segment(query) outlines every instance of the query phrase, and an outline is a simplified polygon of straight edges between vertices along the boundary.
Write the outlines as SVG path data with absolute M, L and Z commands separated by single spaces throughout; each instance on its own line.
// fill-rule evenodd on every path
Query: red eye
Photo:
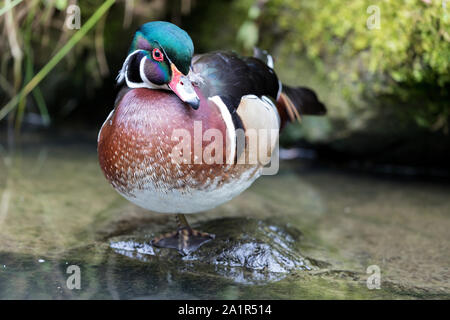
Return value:
M 164 57 L 161 51 L 158 48 L 154 48 L 156 49 L 153 49 L 152 54 L 153 59 L 157 61 L 161 61 L 160 62 L 164 60 Z

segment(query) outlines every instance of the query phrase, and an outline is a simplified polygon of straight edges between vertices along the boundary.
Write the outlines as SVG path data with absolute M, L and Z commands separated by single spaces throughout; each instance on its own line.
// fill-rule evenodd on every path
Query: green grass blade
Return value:
M 45 101 L 45 100 L 39 87 L 36 87 L 33 91 L 32 93 L 34 97 L 42 118 L 43 124 L 44 126 L 48 126 L 51 122 L 47 107 Z
M 25 40 L 25 48 L 24 50 L 26 54 L 25 65 L 25 82 L 29 82 L 33 75 L 32 54 L 28 44 L 28 41 Z M 19 101 L 17 109 L 16 120 L 16 129 L 17 133 L 20 130 L 23 118 L 25 112 L 26 102 L 27 102 L 26 97 L 22 97 Z M 27 36 L 24 37 L 27 38 Z
M 69 40 L 32 79 L 22 88 L 20 92 L 9 101 L 0 111 L 0 121 L 12 110 L 16 107 L 21 97 L 26 97 L 47 75 L 85 35 L 100 19 L 113 4 L 114 4 L 115 0 L 106 0 L 88 20 Z
M 1 8 L 0 11 L 0 16 L 1 16 L 9 10 L 11 9 L 23 1 L 24 0 L 17 0 L 10 2 L 7 6 L 5 1 L 5 7 Z

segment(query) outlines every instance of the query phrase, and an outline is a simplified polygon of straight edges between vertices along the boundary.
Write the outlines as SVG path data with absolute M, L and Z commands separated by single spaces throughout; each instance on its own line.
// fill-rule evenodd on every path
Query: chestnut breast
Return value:
M 195 188 L 199 189 L 206 188 L 213 183 L 223 184 L 230 178 L 234 178 L 247 168 L 226 163 L 226 126 L 218 109 L 210 106 L 205 98 L 197 91 L 201 101 L 199 108 L 195 111 L 188 105 L 184 103 L 174 94 L 168 91 L 139 88 L 130 90 L 121 98 L 114 111 L 105 122 L 99 134 L 98 149 L 100 165 L 106 177 L 119 192 L 126 194 L 132 194 L 133 190 L 145 188 L 146 183 L 150 182 L 162 190 Z M 195 156 L 199 154 L 194 152 L 200 145 L 203 150 L 212 142 L 202 139 L 203 135 L 208 129 L 215 129 L 221 132 L 223 151 L 223 162 L 209 164 L 201 159 L 199 164 Z M 174 130 L 183 130 L 192 138 L 188 164 L 177 161 L 172 161 L 171 155 L 174 149 L 180 143 L 180 139 Z

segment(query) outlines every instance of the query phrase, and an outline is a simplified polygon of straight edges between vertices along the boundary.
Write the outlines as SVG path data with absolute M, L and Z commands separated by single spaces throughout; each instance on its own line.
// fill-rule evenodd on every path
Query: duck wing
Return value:
M 198 85 L 203 94 L 207 97 L 220 96 L 229 109 L 234 109 L 238 107 L 242 97 L 246 95 L 254 95 L 259 97 L 266 96 L 276 100 L 280 89 L 280 83 L 274 71 L 262 61 L 253 57 L 242 57 L 233 52 L 218 51 L 210 53 L 204 54 L 194 56 L 192 63 L 193 71 L 202 79 Z

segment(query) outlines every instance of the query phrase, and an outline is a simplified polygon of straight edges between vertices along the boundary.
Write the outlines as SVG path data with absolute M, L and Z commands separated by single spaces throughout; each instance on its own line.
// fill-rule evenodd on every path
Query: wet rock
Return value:
M 170 261 L 170 268 L 189 271 L 197 270 L 200 265 L 203 271 L 216 274 L 239 283 L 257 283 L 274 281 L 282 279 L 290 272 L 300 270 L 318 270 L 320 263 L 301 255 L 299 248 L 301 234 L 299 230 L 271 222 L 247 218 L 225 218 L 208 221 L 194 226 L 196 229 L 216 234 L 216 239 L 205 244 L 196 251 L 183 257 L 176 250 L 156 248 L 150 244 L 153 237 L 158 234 L 154 227 L 142 228 L 134 234 L 115 237 L 109 239 L 110 247 L 115 253 L 137 260 L 148 263 L 164 263 Z M 160 230 L 164 232 L 169 230 Z

